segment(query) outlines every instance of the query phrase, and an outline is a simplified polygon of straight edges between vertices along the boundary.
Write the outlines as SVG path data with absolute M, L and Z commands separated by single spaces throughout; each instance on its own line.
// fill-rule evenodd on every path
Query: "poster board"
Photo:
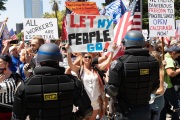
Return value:
M 46 40 L 59 39 L 58 36 L 58 32 L 57 19 L 55 18 L 26 18 L 26 20 L 25 18 L 23 22 L 24 32 L 24 40 L 30 40 L 34 37 L 32 36 L 39 36 L 45 39 Z
M 103 52 L 112 51 L 112 44 L 114 39 L 113 36 L 113 21 L 109 16 L 99 15 L 70 15 L 68 14 L 66 18 L 67 22 L 68 44 L 69 42 L 70 47 L 69 52 Z
M 163 1 L 155 0 L 148 0 L 148 4 L 149 20 L 149 27 L 150 37 L 166 37 L 175 36 L 175 32 L 174 9 L 174 0 L 167 0 Z
M 95 15 L 99 15 L 99 11 L 96 5 L 96 2 L 65 2 L 66 7 L 70 10 L 72 11 L 76 14 L 86 14 Z

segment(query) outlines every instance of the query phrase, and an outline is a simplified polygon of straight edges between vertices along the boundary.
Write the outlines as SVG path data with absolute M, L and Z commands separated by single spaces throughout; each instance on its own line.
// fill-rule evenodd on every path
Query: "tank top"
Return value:
M 98 75 L 96 73 L 90 72 L 92 73 L 88 75 L 84 70 L 83 73 L 81 77 L 82 82 L 83 81 L 85 89 L 91 101 L 92 102 L 97 101 L 99 96 L 100 96 L 100 91 L 99 86 Z

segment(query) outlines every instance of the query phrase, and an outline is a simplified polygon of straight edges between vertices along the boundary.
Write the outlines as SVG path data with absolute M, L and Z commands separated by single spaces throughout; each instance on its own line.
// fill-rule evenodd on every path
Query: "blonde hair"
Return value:
M 25 63 L 25 57 L 26 53 L 31 54 L 35 54 L 33 53 L 31 48 L 26 48 L 28 49 L 24 49 L 21 51 L 20 60 L 21 62 Z
M 162 61 L 162 57 L 159 52 L 155 51 L 151 51 L 151 56 L 155 57 L 155 58 L 159 63 L 160 69 L 163 69 Z
M 39 45 L 41 45 L 45 43 L 45 40 L 41 37 L 39 36 L 35 36 L 31 39 L 37 39 Z

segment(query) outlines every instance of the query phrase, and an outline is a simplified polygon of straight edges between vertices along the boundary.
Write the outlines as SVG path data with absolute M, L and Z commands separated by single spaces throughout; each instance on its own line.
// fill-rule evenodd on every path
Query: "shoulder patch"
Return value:
M 114 60 L 111 64 L 110 68 L 111 70 L 114 69 L 117 63 L 117 60 Z

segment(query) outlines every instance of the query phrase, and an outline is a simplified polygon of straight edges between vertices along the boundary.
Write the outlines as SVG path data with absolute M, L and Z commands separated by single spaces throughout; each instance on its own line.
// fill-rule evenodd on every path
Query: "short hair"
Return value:
M 31 39 L 37 39 L 38 40 L 38 44 L 41 45 L 45 43 L 45 42 L 44 38 L 43 38 L 39 36 L 35 36 Z

